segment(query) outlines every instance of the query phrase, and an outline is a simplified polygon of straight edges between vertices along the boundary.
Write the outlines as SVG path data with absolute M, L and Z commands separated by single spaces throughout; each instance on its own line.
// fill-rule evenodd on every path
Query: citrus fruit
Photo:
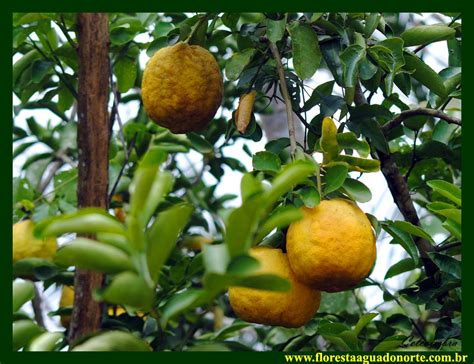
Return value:
M 142 98 L 146 112 L 156 123 L 170 130 L 174 133 L 184 133 L 202 129 L 211 121 L 221 103 L 223 94 L 223 79 L 218 65 L 212 54 L 200 46 L 180 42 L 175 45 L 166 47 L 157 51 L 146 65 L 143 76 L 142 85 Z
M 375 236 L 370 221 L 361 209 L 353 202 L 341 199 L 324 200 L 315 208 L 302 208 L 304 217 L 300 220 L 290 224 L 287 234 L 286 248 L 290 265 L 299 280 L 319 290 L 330 292 L 335 292 L 349 289 L 355 286 L 369 274 L 375 262 L 376 254 Z
M 43 239 L 38 239 L 33 236 L 34 223 L 30 220 L 24 220 L 13 225 L 13 263 L 26 258 L 42 258 L 47 260 L 51 260 L 57 249 L 57 242 L 54 237 L 50 237 Z
M 320 292 L 301 283 L 297 280 L 289 265 L 287 257 L 281 250 L 264 247 L 251 248 L 250 255 L 260 262 L 259 273 L 274 274 L 288 280 L 291 284 L 291 290 L 284 292 L 280 292 L 241 287 L 233 287 L 229 288 L 229 298 L 232 309 L 238 317 L 245 321 L 275 326 L 294 327 L 299 327 L 305 325 L 315 314 L 319 308 L 320 300 Z

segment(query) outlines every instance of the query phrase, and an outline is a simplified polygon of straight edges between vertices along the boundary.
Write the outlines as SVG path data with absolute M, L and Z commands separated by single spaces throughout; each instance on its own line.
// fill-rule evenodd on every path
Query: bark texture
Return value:
M 108 14 L 98 13 L 80 13 L 77 18 L 79 43 L 78 50 L 79 67 L 78 76 L 78 128 L 77 139 L 79 154 L 78 177 L 78 208 L 93 207 L 107 208 L 109 118 L 107 109 L 109 89 L 109 60 L 108 56 L 109 48 Z M 99 329 L 101 321 L 101 307 L 99 302 L 92 299 L 92 291 L 102 286 L 103 274 L 80 269 L 76 269 L 74 287 L 75 291 L 74 306 L 69 332 L 69 341 L 73 345 L 76 340 Z

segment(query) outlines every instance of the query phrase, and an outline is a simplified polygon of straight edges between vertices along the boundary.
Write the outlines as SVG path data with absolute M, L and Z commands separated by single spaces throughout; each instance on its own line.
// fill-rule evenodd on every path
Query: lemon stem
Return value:
M 291 99 L 289 95 L 287 86 L 284 74 L 284 69 L 281 61 L 281 57 L 278 49 L 275 44 L 269 41 L 269 47 L 276 62 L 277 66 L 277 70 L 279 77 L 280 84 L 280 88 L 285 104 L 287 116 L 288 128 L 290 143 L 290 152 L 293 159 L 294 159 L 296 150 L 296 139 L 295 126 L 293 116 L 293 111 Z

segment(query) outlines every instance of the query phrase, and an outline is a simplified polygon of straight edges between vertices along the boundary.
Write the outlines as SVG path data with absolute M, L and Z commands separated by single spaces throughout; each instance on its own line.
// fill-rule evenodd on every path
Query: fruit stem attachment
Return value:
M 293 109 L 291 99 L 289 95 L 284 73 L 284 69 L 281 61 L 281 57 L 278 49 L 275 44 L 268 40 L 269 47 L 276 62 L 278 75 L 279 75 L 280 88 L 285 104 L 287 116 L 288 128 L 290 143 L 290 152 L 293 159 L 294 159 L 296 150 L 296 138 L 295 125 L 293 117 Z

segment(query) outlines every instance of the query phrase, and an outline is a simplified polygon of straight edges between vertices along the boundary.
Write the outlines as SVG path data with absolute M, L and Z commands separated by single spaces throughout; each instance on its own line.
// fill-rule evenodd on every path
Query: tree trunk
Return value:
M 109 44 L 108 15 L 101 13 L 80 13 L 77 18 L 79 47 L 78 52 L 79 69 L 78 74 L 78 126 L 77 139 L 79 155 L 78 174 L 78 208 L 93 207 L 107 208 L 108 180 L 108 156 L 109 122 L 107 107 L 109 91 L 109 62 L 108 58 Z M 72 346 L 76 340 L 99 329 L 101 321 L 101 308 L 100 303 L 92 299 L 92 291 L 102 286 L 103 275 L 99 273 L 77 269 L 75 275 L 74 287 L 75 291 L 74 305 L 69 333 L 69 341 Z

